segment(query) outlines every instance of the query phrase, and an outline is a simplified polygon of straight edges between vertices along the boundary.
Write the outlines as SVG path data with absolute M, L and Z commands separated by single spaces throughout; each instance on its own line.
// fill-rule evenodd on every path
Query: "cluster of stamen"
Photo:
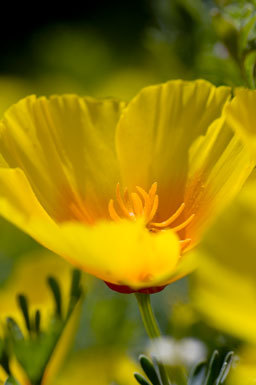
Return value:
M 172 227 L 173 222 L 176 221 L 183 211 L 185 207 L 184 201 L 179 207 L 174 214 L 171 215 L 168 219 L 161 222 L 152 222 L 157 212 L 159 202 L 159 198 L 156 193 L 157 189 L 157 182 L 152 184 L 152 185 L 148 193 L 143 188 L 136 186 L 137 192 L 132 192 L 130 195 L 127 188 L 126 188 L 122 197 L 120 189 L 120 185 L 118 182 L 116 189 L 116 198 L 120 215 L 115 208 L 113 198 L 109 202 L 108 208 L 111 219 L 117 222 L 124 218 L 126 218 L 135 221 L 139 218 L 143 217 L 147 228 L 152 232 L 157 232 L 169 229 L 175 232 L 179 232 L 190 224 L 194 217 L 194 213 L 181 223 Z M 180 241 L 182 250 L 184 250 L 188 246 L 191 241 L 192 240 L 188 238 Z

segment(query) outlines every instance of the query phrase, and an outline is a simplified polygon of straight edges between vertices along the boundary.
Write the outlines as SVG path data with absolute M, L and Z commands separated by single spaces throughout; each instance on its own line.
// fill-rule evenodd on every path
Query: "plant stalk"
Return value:
M 161 333 L 157 322 L 153 312 L 151 304 L 150 296 L 149 294 L 137 293 L 139 292 L 135 293 L 143 323 L 146 331 L 150 339 L 154 340 L 155 339 L 161 337 Z M 164 365 L 163 364 L 158 362 L 158 366 L 161 379 L 162 383 L 162 385 L 170 385 L 170 383 L 167 371 Z

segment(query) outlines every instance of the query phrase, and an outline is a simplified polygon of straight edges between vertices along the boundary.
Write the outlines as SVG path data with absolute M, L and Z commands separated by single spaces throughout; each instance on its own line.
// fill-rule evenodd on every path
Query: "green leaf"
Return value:
M 26 326 L 28 331 L 31 332 L 31 327 L 28 308 L 28 303 L 27 299 L 25 295 L 20 294 L 20 295 L 17 296 L 18 304 L 23 314 Z
M 20 385 L 18 381 L 14 379 L 15 378 L 11 376 L 9 377 L 8 377 L 4 384 L 5 385 Z
M 219 364 L 218 362 L 219 354 L 217 350 L 215 350 L 212 355 L 208 366 L 205 380 L 203 384 L 204 385 L 211 385 L 214 381 L 218 374 L 218 368 Z
M 251 17 L 250 17 L 248 21 L 241 30 L 240 32 L 239 41 L 239 45 L 240 53 L 242 54 L 243 51 L 246 50 L 249 39 L 249 35 L 251 31 L 255 25 L 256 21 L 256 16 L 255 14 Z
M 70 290 L 70 299 L 68 309 L 68 315 L 72 312 L 74 307 L 78 301 L 82 294 L 82 290 L 80 285 L 81 275 L 81 271 L 74 269 L 72 272 L 72 278 Z
M 140 385 L 151 385 L 142 375 L 138 373 L 134 373 L 134 376 L 137 381 Z
M 61 292 L 58 281 L 53 277 L 51 275 L 47 280 L 53 294 L 55 302 L 56 308 L 56 314 L 61 320 L 62 316 L 62 301 Z
M 231 350 L 230 352 L 228 352 L 224 359 L 224 361 L 221 368 L 220 372 L 216 380 L 215 385 L 218 385 L 223 384 L 231 368 L 232 363 L 234 354 Z
M 33 335 L 23 340 L 15 341 L 14 347 L 14 353 L 17 360 L 20 364 L 26 373 L 32 384 L 39 384 L 43 376 L 45 369 L 51 358 L 54 351 L 56 345 L 61 335 L 63 324 L 61 320 L 54 318 L 45 332 L 41 332 L 41 333 L 37 335 Z
M 253 51 L 246 55 L 245 59 L 244 60 L 244 68 L 246 77 L 248 84 L 248 85 L 251 89 L 255 89 L 255 75 L 256 57 L 256 51 Z
M 72 279 L 70 292 L 70 296 L 73 297 L 79 297 L 81 293 L 80 283 L 81 277 L 81 271 L 77 269 L 74 269 L 72 272 Z
M 140 363 L 143 370 L 147 376 L 150 381 L 151 381 L 153 385 L 161 385 L 156 371 L 154 366 L 150 359 L 144 355 L 140 355 L 139 358 Z
M 8 375 L 11 375 L 9 363 L 9 356 L 5 346 L 4 347 L 4 343 L 3 342 L 2 346 L 3 344 L 1 352 L 0 364 L 5 371 Z
M 204 362 L 202 362 L 200 363 L 194 367 L 194 368 L 188 379 L 188 385 L 199 385 L 203 384 L 207 370 L 207 364 Z
M 14 319 L 10 317 L 9 316 L 6 320 L 7 328 L 11 336 L 15 341 L 24 340 L 24 337 L 22 332 L 18 325 Z
M 34 327 L 36 334 L 39 334 L 40 332 L 41 317 L 41 313 L 40 310 L 36 310 L 34 323 Z

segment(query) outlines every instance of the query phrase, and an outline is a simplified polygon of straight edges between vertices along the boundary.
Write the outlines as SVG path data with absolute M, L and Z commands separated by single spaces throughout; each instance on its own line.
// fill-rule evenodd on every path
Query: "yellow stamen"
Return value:
M 192 214 L 188 219 L 179 225 L 173 228 L 170 228 L 174 231 L 177 232 L 183 229 L 189 224 L 190 224 L 193 219 L 195 215 L 196 214 Z
M 157 189 L 157 183 L 154 181 L 148 193 L 140 186 L 136 186 L 137 193 L 133 191 L 130 195 L 126 187 L 124 191 L 123 197 L 122 199 L 119 182 L 116 188 L 116 197 L 120 210 L 119 212 L 126 218 L 131 220 L 135 220 L 140 217 L 144 217 L 145 225 L 149 231 L 155 233 L 161 231 L 171 230 L 175 232 L 178 232 L 190 224 L 194 217 L 194 213 L 187 219 L 178 225 L 172 228 L 170 226 L 181 214 L 184 211 L 185 205 L 184 201 L 175 212 L 167 220 L 160 222 L 151 222 L 156 215 L 159 203 L 159 198 L 156 193 Z M 121 219 L 115 208 L 113 198 L 109 202 L 108 208 L 110 217 L 115 221 L 120 221 Z M 181 240 L 181 251 L 188 247 L 192 239 L 188 239 Z
M 121 219 L 117 213 L 114 207 L 114 202 L 112 198 L 109 202 L 108 207 L 109 213 L 112 220 L 116 221 L 116 222 L 121 220 Z
M 148 222 L 149 224 L 154 217 L 158 208 L 159 200 L 158 195 L 155 195 L 154 197 L 154 201 L 152 207 L 148 220 Z
M 182 203 L 175 213 L 166 220 L 160 223 L 153 223 L 150 225 L 157 227 L 163 228 L 168 226 L 176 220 L 180 214 L 181 214 L 185 207 L 185 203 Z
M 154 182 L 151 187 L 148 194 L 149 200 L 149 212 L 145 214 L 147 214 L 149 216 L 152 210 L 153 204 L 154 204 L 154 200 L 157 189 L 157 182 Z
M 130 213 L 128 209 L 126 207 L 121 196 L 120 189 L 120 185 L 121 184 L 117 183 L 116 191 L 117 201 L 120 207 L 124 214 L 125 215 L 129 218 L 130 218 Z
M 149 213 L 150 208 L 150 204 L 149 197 L 145 190 L 142 188 L 138 186 L 136 186 L 137 191 L 140 193 L 144 200 L 144 214 Z
M 125 204 L 128 209 L 129 213 L 133 212 L 132 211 L 132 207 L 129 197 L 129 193 L 127 188 L 125 188 L 124 193 L 124 202 Z
M 150 199 L 154 197 L 156 193 L 157 189 L 157 182 L 154 182 L 151 187 L 149 191 L 149 197 Z
M 143 212 L 143 205 L 141 200 L 137 193 L 131 193 L 131 199 L 133 204 L 134 212 L 134 213 L 136 217 L 142 216 Z

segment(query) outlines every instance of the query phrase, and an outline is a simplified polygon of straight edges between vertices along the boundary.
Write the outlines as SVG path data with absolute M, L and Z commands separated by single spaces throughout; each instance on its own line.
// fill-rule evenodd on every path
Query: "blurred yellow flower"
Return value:
M 243 190 L 232 204 L 222 214 L 207 233 L 202 243 L 194 252 L 199 259 L 199 266 L 196 276 L 196 280 L 193 292 L 194 303 L 207 320 L 216 327 L 246 340 L 252 343 L 256 343 L 256 262 L 255 256 L 256 246 L 256 183 L 253 181 L 246 185 Z
M 201 245 L 193 252 L 199 260 L 199 267 L 196 277 L 193 293 L 194 303 L 208 321 L 216 327 L 246 340 L 252 344 L 256 344 L 256 261 L 255 257 L 256 247 L 256 182 L 255 175 L 246 184 L 233 203 L 228 206 L 207 232 Z M 233 127 L 251 151 L 252 155 L 256 160 L 256 122 L 255 118 L 256 92 L 241 89 L 236 92 L 236 96 L 226 108 L 227 124 Z
M 242 348 L 239 352 L 239 356 L 237 361 L 230 373 L 227 379 L 227 385 L 238 385 L 242 384 L 247 385 L 254 385 L 256 380 L 256 351 L 255 346 L 247 346 Z
M 78 384 L 82 382 L 83 384 L 86 378 L 86 385 L 108 385 L 114 383 L 126 385 L 136 385 L 137 383 L 133 375 L 134 372 L 140 372 L 139 367 L 122 351 L 100 348 L 96 349 L 90 349 L 78 352 L 73 355 L 62 372 L 59 377 L 54 380 L 54 385 L 67 385 L 73 382 Z
M 48 321 L 50 316 L 54 313 L 54 303 L 51 292 L 47 283 L 48 276 L 53 276 L 57 278 L 63 295 L 64 306 L 67 307 L 69 296 L 71 273 L 71 269 L 68 263 L 52 253 L 40 250 L 34 251 L 21 257 L 15 264 L 10 276 L 0 290 L 0 336 L 2 333 L 2 327 L 7 317 L 13 317 L 22 329 L 24 334 L 26 331 L 25 322 L 17 302 L 17 295 L 22 294 L 26 296 L 29 302 L 30 311 L 34 313 L 38 309 L 40 309 L 42 326 L 44 328 Z
M 40 310 L 40 331 L 46 333 L 53 323 L 53 316 L 56 312 L 53 295 L 47 282 L 49 276 L 54 277 L 57 281 L 60 287 L 62 302 L 62 316 L 68 312 L 68 306 L 70 299 L 70 292 L 72 269 L 68 263 L 52 253 L 40 250 L 31 252 L 21 257 L 15 265 L 13 270 L 10 276 L 0 291 L 0 336 L 1 340 L 6 338 L 6 321 L 7 317 L 11 317 L 18 325 L 26 339 L 27 343 L 23 345 L 24 351 L 9 348 L 8 356 L 10 360 L 9 365 L 11 372 L 21 385 L 30 385 L 29 376 L 22 364 L 26 363 L 26 358 L 30 353 L 29 334 L 21 310 L 18 305 L 17 297 L 20 293 L 27 298 L 30 321 L 32 324 L 36 310 Z M 65 324 L 61 334 L 56 341 L 47 341 L 47 345 L 48 349 L 52 349 L 49 359 L 47 355 L 46 365 L 42 374 L 42 384 L 48 384 L 53 381 L 61 366 L 73 340 L 80 316 L 82 300 L 80 300 L 74 308 L 70 317 Z M 38 358 L 38 350 L 33 350 L 33 366 L 36 367 L 39 374 L 41 369 L 41 362 Z M 0 382 L 7 379 L 7 374 L 2 367 L 0 373 Z M 44 352 L 45 345 L 43 336 L 38 344 L 38 348 Z M 35 341 L 35 335 L 31 338 Z M 45 359 L 43 352 L 41 356 Z
M 223 109 L 229 103 L 230 91 L 228 87 L 216 87 L 203 80 L 189 82 L 177 80 L 145 88 L 129 104 L 111 99 L 100 100 L 72 95 L 54 96 L 49 99 L 31 96 L 22 100 L 7 111 L 0 125 L 0 150 L 2 157 L 0 173 L 0 214 L 19 227 L 45 246 L 87 272 L 107 282 L 113 289 L 129 292 L 138 290 L 153 291 L 188 273 L 192 268 L 190 260 L 181 256 L 198 242 L 206 225 L 236 193 L 249 175 L 254 164 L 236 134 L 227 126 Z

